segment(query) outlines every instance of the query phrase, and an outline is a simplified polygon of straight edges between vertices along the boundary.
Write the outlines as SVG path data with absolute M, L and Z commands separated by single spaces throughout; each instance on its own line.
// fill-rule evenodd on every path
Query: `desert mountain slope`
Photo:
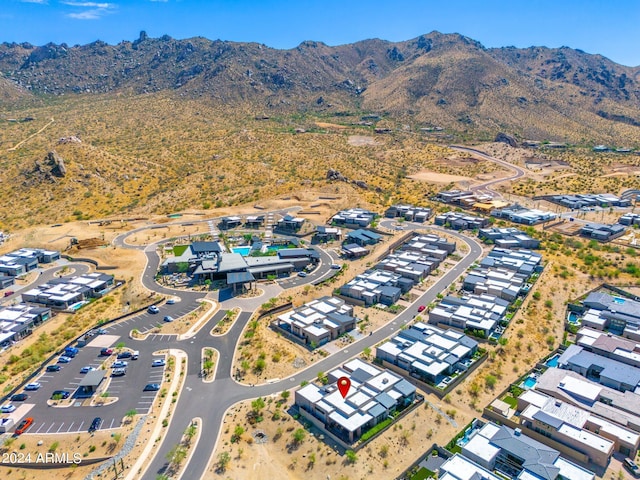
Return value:
M 137 94 L 170 90 L 184 98 L 204 98 L 227 104 L 247 105 L 264 112 L 319 112 L 361 109 L 443 126 L 458 132 L 489 135 L 504 130 L 524 138 L 577 141 L 594 137 L 603 142 L 640 142 L 640 67 L 631 68 L 616 64 L 603 57 L 567 48 L 551 49 L 541 47 L 486 49 L 480 43 L 460 35 L 434 32 L 408 41 L 396 43 L 375 39 L 332 47 L 319 42 L 308 41 L 291 50 L 276 50 L 263 45 L 196 38 L 177 40 L 167 36 L 154 39 L 142 32 L 136 41 L 111 45 L 98 41 L 83 46 L 12 44 L 0 44 L 0 72 L 19 86 L 39 94 L 122 93 Z

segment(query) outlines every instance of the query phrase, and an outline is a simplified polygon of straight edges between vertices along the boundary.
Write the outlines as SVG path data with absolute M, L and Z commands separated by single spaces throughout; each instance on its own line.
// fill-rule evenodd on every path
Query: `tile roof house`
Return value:
M 521 424 L 541 433 L 558 442 L 566 445 L 592 458 L 597 458 L 603 464 L 607 465 L 611 454 L 615 451 L 628 455 L 636 452 L 640 443 L 640 434 L 637 432 L 598 416 L 587 410 L 535 390 L 526 390 L 518 399 L 518 410 L 520 414 Z
M 561 457 L 560 452 L 526 435 L 519 429 L 513 429 L 487 422 L 462 448 L 462 455 L 490 471 L 496 471 L 509 478 L 545 480 L 567 479 L 576 480 L 593 480 L 596 476 L 591 472 Z

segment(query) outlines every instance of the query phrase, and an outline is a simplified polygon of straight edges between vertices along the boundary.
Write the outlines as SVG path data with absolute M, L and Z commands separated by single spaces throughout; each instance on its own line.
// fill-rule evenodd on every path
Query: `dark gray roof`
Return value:
M 555 480 L 559 473 L 559 468 L 553 466 L 553 462 L 559 457 L 559 452 L 525 435 L 516 435 L 514 430 L 501 426 L 499 430 L 490 441 L 492 443 L 510 454 L 523 460 L 522 464 L 525 469 L 536 474 L 545 480 Z
M 634 387 L 640 384 L 640 369 L 609 358 L 603 357 L 594 353 L 583 350 L 579 346 L 580 350 L 570 357 L 566 358 L 566 364 L 573 365 L 587 370 L 593 366 L 597 366 L 601 368 L 600 377 L 613 380 L 619 383 Z
M 309 257 L 313 258 L 315 257 L 319 257 L 319 253 L 312 249 L 300 248 L 289 248 L 278 250 L 278 256 L 281 258 L 304 257 Z
M 193 253 L 197 254 L 202 253 L 217 252 L 221 252 L 220 246 L 218 242 L 204 241 L 200 241 L 191 243 L 191 249 Z
M 370 409 L 369 409 L 367 413 L 368 413 L 375 418 L 385 413 L 386 409 L 380 404 L 376 404 Z
M 396 403 L 396 401 L 388 394 L 384 392 L 381 393 L 374 398 L 378 402 L 386 409 L 392 408 Z
M 245 283 L 250 282 L 256 280 L 252 273 L 248 272 L 235 272 L 233 273 L 228 273 L 226 281 L 229 285 L 241 283 Z
M 350 374 L 350 377 L 357 382 L 362 383 L 363 383 L 369 379 L 373 376 L 372 374 L 360 368 L 358 368 Z
M 104 378 L 106 374 L 106 370 L 95 370 L 87 373 L 84 377 L 79 384 L 80 387 L 89 386 L 93 387 L 97 387 L 101 383 Z
M 541 422 L 551 426 L 556 429 L 560 428 L 564 423 L 562 420 L 555 417 L 543 411 L 537 411 L 533 416 L 534 419 Z
M 412 395 L 410 394 L 415 393 L 416 389 L 415 386 L 414 386 L 405 379 L 402 379 L 402 380 L 394 385 L 394 388 L 398 391 L 405 396 Z

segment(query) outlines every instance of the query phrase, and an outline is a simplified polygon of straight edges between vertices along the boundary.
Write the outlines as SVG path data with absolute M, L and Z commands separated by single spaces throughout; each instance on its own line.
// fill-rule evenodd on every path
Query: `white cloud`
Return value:
M 63 1 L 62 3 L 69 6 L 80 7 L 86 7 L 100 9 L 107 9 L 115 7 L 115 4 L 108 3 L 86 2 Z
M 117 8 L 117 4 L 102 2 L 78 1 L 62 1 L 61 3 L 68 6 L 78 8 L 83 8 L 87 10 L 76 12 L 68 13 L 67 16 L 74 19 L 81 20 L 93 20 L 98 19 L 108 14 L 112 13 Z
M 27 3 L 44 4 L 48 4 L 48 0 L 19 0 L 23 3 Z

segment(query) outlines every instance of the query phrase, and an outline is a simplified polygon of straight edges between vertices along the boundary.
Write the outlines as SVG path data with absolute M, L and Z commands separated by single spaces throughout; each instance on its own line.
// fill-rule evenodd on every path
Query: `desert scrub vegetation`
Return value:
M 449 148 L 432 143 L 413 132 L 394 128 L 391 134 L 379 135 L 352 123 L 356 117 L 338 119 L 347 125 L 340 129 L 321 127 L 323 118 L 293 115 L 258 121 L 242 109 L 221 108 L 207 102 L 173 98 L 168 92 L 150 95 L 123 97 L 79 96 L 59 98 L 13 112 L 16 117 L 33 116 L 33 122 L 11 124 L 0 130 L 0 146 L 15 145 L 36 131 L 52 117 L 56 120 L 44 131 L 14 151 L 4 151 L 5 166 L 0 174 L 0 180 L 6 190 L 0 210 L 0 228 L 16 228 L 38 224 L 120 216 L 131 213 L 164 214 L 190 208 L 219 208 L 247 204 L 281 195 L 295 195 L 300 189 L 330 192 L 347 188 L 369 202 L 383 204 L 393 201 L 422 202 L 426 195 L 442 187 L 410 179 L 411 175 L 424 170 L 466 176 L 495 171 L 498 167 L 489 161 L 453 162 Z M 42 162 L 51 149 L 64 159 L 67 173 L 64 177 L 47 177 L 36 170 L 36 161 Z M 370 187 L 365 190 L 349 185 L 328 183 L 325 176 L 329 168 L 336 169 L 349 179 L 363 181 Z M 350 135 L 375 135 L 375 142 L 364 145 L 350 145 Z M 82 143 L 58 144 L 58 140 L 69 135 L 76 135 Z M 305 133 L 295 133 L 298 126 L 304 127 Z

